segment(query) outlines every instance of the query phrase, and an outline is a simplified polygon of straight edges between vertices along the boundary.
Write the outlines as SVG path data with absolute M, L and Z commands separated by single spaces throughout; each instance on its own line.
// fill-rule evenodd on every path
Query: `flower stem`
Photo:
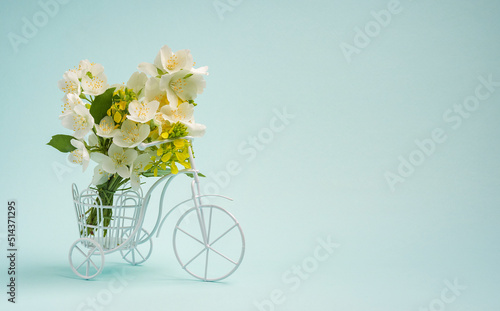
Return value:
M 116 192 L 120 186 L 129 179 L 124 179 L 117 174 L 115 174 L 105 183 L 97 186 L 98 196 L 96 204 L 103 206 L 102 213 L 102 218 L 98 213 L 98 208 L 92 207 L 90 208 L 90 212 L 86 222 L 88 226 L 89 225 L 96 226 L 102 222 L 102 226 L 106 228 L 108 227 L 112 219 L 112 208 L 106 208 L 106 206 L 113 206 L 113 199 Z M 94 229 L 89 227 L 87 230 L 87 235 L 95 235 Z M 107 229 L 104 229 L 103 236 L 106 236 L 107 232 Z

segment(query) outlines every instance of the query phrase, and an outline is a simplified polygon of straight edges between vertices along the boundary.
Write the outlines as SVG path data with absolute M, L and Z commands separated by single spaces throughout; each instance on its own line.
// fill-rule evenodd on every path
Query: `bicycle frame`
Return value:
M 232 201 L 232 199 L 225 196 L 214 194 L 202 194 L 200 188 L 199 172 L 196 168 L 194 159 L 191 148 L 188 148 L 189 156 L 189 161 L 192 168 L 182 170 L 175 174 L 169 174 L 162 177 L 153 184 L 145 195 L 141 214 L 139 219 L 138 224 L 130 236 L 130 238 L 136 237 L 136 234 L 141 231 L 145 215 L 152 193 L 161 183 L 165 182 L 160 198 L 160 201 L 158 215 L 155 226 L 149 235 L 143 241 L 137 241 L 138 244 L 142 244 L 148 241 L 156 233 L 158 238 L 162 226 L 169 215 L 181 205 L 192 200 L 196 209 L 198 220 L 200 224 L 204 243 L 207 244 L 207 235 L 203 213 L 201 213 L 200 206 L 202 206 L 202 197 L 220 197 Z M 163 206 L 166 191 L 174 178 L 183 174 L 193 174 L 193 180 L 191 183 L 191 189 L 192 197 L 179 203 L 170 209 L 166 215 L 162 218 Z M 170 139 L 149 143 L 141 143 L 137 149 L 144 150 L 149 147 L 175 141 Z M 185 139 L 192 142 L 194 138 L 189 136 L 178 138 L 179 139 Z

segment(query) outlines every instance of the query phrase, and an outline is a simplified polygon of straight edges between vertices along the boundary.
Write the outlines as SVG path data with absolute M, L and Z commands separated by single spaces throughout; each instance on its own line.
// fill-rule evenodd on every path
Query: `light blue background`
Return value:
M 375 20 L 371 12 L 386 9 L 390 1 L 140 1 L 69 1 L 16 52 L 8 38 L 9 33 L 21 34 L 24 17 L 30 19 L 43 9 L 34 1 L 3 0 L 1 7 L 1 129 L 3 140 L 1 158 L 1 248 L 5 250 L 6 201 L 18 200 L 19 263 L 18 304 L 11 306 L 1 294 L 1 310 L 75 310 L 86 301 L 106 292 L 116 273 L 125 273 L 130 279 L 103 310 L 138 310 L 163 308 L 177 310 L 259 310 L 253 303 L 269 299 L 273 290 L 281 290 L 285 298 L 274 310 L 438 310 L 447 279 L 466 286 L 445 310 L 492 310 L 499 307 L 499 213 L 500 96 L 498 88 L 455 129 L 442 116 L 475 92 L 480 76 L 500 81 L 499 1 L 400 0 L 401 11 L 348 62 L 339 46 L 344 42 L 353 45 L 356 32 Z M 45 145 L 52 135 L 65 132 L 58 119 L 62 94 L 56 86 L 63 73 L 84 58 L 104 65 L 109 83 L 125 83 L 140 62 L 152 62 L 159 48 L 166 43 L 174 50 L 189 48 L 199 66 L 209 65 L 210 71 L 205 92 L 197 99 L 196 120 L 209 126 L 205 137 L 195 142 L 198 168 L 211 177 L 203 182 L 217 184 L 221 192 L 236 199 L 226 207 L 240 220 L 247 238 L 247 255 L 240 269 L 224 282 L 208 284 L 192 280 L 178 265 L 171 249 L 171 226 L 164 229 L 148 262 L 138 267 L 127 266 L 117 255 L 108 256 L 103 275 L 89 282 L 74 278 L 67 261 L 68 247 L 78 238 L 70 193 L 72 181 L 84 188 L 91 180 L 92 170 L 82 173 L 67 163 L 66 156 Z M 397 174 L 401 156 L 406 159 L 418 148 L 414 141 L 429 139 L 436 128 L 442 129 L 447 138 L 392 191 L 384 175 L 389 171 Z M 341 245 L 294 290 L 282 280 L 282 274 L 312 257 L 318 240 L 329 237 Z M 251 158 L 238 148 L 267 129 L 276 111 L 286 110 L 295 117 Z M 215 180 L 232 160 L 238 162 L 240 170 L 227 183 Z M 174 203 L 186 198 L 187 179 L 174 186 L 180 192 L 169 199 Z M 6 289 L 6 257 L 0 256 L 2 288 Z M 53 165 L 69 169 L 59 179 Z M 217 12 L 216 3 L 226 4 L 231 10 Z M 156 212 L 150 211 L 149 225 Z

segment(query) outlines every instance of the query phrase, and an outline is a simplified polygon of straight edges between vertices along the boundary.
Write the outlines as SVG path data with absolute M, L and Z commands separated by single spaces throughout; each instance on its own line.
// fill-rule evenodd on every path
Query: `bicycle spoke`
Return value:
M 89 257 L 92 256 L 94 253 L 96 249 L 96 248 L 95 246 L 89 254 L 88 254 L 87 258 L 91 258 Z
M 96 270 L 100 270 L 99 269 L 93 261 L 89 258 L 89 262 L 93 265 Z
M 86 257 L 87 256 L 79 247 L 75 245 L 75 248 L 78 249 L 78 250 L 82 255 Z
M 176 226 L 177 229 L 189 236 L 201 244 L 204 245 L 204 243 L 192 235 L 188 233 L 182 229 L 180 227 Z
M 210 208 L 209 223 L 207 238 L 207 241 L 210 241 L 211 226 L 212 222 L 212 213 L 213 209 L 212 207 Z
M 216 253 L 221 256 L 235 265 L 239 264 L 238 263 L 232 260 L 226 256 L 216 250 L 211 247 L 208 248 L 210 249 Z
M 182 268 L 185 269 L 187 265 L 188 265 L 193 261 L 199 256 L 207 249 L 205 248 L 203 249 L 188 262 L 184 265 L 183 264 Z
M 140 255 L 143 260 L 145 260 L 144 256 L 143 256 L 140 252 L 136 247 L 135 251 L 136 250 L 139 255 Z
M 77 270 L 84 264 L 88 262 L 88 258 L 86 258 L 77 268 L 76 266 L 76 270 Z
M 211 243 L 209 244 L 211 245 L 215 244 L 215 243 L 228 233 L 233 229 L 238 226 L 238 223 L 236 223 L 225 232 L 216 239 Z
M 128 254 L 134 249 L 132 248 L 130 249 L 129 249 L 127 253 L 124 255 L 123 256 L 124 258 L 128 256 Z
M 208 266 L 208 261 L 209 253 L 208 248 L 206 254 L 205 267 L 205 271 L 204 280 L 208 279 L 207 278 Z
M 86 264 L 86 260 L 82 262 L 79 266 L 74 269 L 78 270 L 85 262 Z

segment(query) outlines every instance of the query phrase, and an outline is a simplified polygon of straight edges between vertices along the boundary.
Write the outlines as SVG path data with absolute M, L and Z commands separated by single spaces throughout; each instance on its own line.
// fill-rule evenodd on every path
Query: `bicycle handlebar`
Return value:
M 149 147 L 158 145 L 171 142 L 178 139 L 184 139 L 192 141 L 195 138 L 191 136 L 184 136 L 186 137 L 181 137 L 173 139 L 167 139 L 159 141 L 155 141 L 150 143 L 141 143 L 136 147 L 140 150 L 144 150 Z

